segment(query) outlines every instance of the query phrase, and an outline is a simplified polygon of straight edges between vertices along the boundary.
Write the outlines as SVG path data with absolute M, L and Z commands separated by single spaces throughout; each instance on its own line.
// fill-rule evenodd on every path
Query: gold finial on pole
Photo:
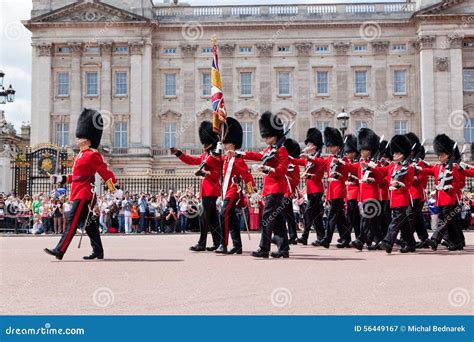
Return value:
M 217 46 L 217 36 L 218 35 L 214 34 L 211 39 L 211 44 L 212 42 L 213 46 Z

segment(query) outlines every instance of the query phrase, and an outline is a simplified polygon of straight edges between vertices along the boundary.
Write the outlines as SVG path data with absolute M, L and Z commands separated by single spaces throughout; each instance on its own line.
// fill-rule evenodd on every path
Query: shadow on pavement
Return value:
M 68 260 L 58 261 L 56 262 L 64 263 L 68 263 L 80 262 L 87 263 L 96 262 L 100 263 L 107 262 L 181 262 L 185 260 L 183 259 L 105 259 L 101 260 Z

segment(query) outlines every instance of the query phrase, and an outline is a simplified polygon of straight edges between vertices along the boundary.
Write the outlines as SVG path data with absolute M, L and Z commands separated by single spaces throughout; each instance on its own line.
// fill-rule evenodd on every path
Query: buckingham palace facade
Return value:
M 428 150 L 436 133 L 445 132 L 470 149 L 474 134 L 471 124 L 474 120 L 474 0 L 420 0 L 402 3 L 226 6 L 193 6 L 176 1 L 120 0 L 33 0 L 31 19 L 23 22 L 32 33 L 33 54 L 31 144 L 52 143 L 62 146 L 73 146 L 76 120 L 84 107 L 99 109 L 105 117 L 106 129 L 102 143 L 111 147 L 109 162 L 116 171 L 128 173 L 168 170 L 171 174 L 179 162 L 167 152 L 169 147 L 177 146 L 192 153 L 199 153 L 200 145 L 197 132 L 200 122 L 212 118 L 210 98 L 211 37 L 217 35 L 220 67 L 228 115 L 238 118 L 244 127 L 244 148 L 253 149 L 262 146 L 258 129 L 258 116 L 268 109 L 288 120 L 297 120 L 290 136 L 302 142 L 309 127 L 337 126 L 336 115 L 344 109 L 350 116 L 348 133 L 367 126 L 388 138 L 397 133 L 415 132 L 425 139 Z

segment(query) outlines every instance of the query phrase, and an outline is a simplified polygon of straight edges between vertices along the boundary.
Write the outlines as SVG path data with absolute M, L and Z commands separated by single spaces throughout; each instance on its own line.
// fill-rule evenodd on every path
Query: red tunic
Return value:
M 422 167 L 422 170 L 416 171 L 415 169 L 415 176 L 411 187 L 410 188 L 410 194 L 413 200 L 418 199 L 422 201 L 426 201 L 425 190 L 428 180 L 428 175 L 426 171 L 426 166 L 424 162 L 420 161 L 416 164 L 421 167 Z
M 371 183 L 367 182 L 359 182 L 358 201 L 363 202 L 369 200 L 380 200 L 380 196 L 379 185 L 383 178 L 383 173 L 375 167 L 371 171 L 369 177 L 374 178 L 374 182 Z M 359 162 L 356 163 L 348 164 L 347 165 L 350 173 L 357 175 L 358 179 L 362 179 L 364 175 L 364 171 Z
M 358 200 L 359 196 L 359 183 L 358 179 L 353 179 L 353 177 L 351 177 L 351 175 L 357 178 L 359 178 L 358 177 L 357 173 L 353 173 L 350 171 L 348 175 L 348 181 L 346 182 L 347 192 L 347 201 L 352 200 Z M 349 160 L 349 165 L 355 165 L 358 163 Z
M 326 195 L 326 200 L 329 201 L 336 199 L 342 198 L 342 199 L 346 198 L 347 192 L 345 183 L 347 180 L 348 172 L 348 168 L 346 164 L 342 164 L 337 167 L 336 171 L 342 174 L 337 179 L 330 181 L 328 180 L 327 190 Z M 331 161 L 335 158 L 332 154 L 326 158 L 326 171 L 329 179 L 331 176 Z
M 453 178 L 451 182 L 452 188 L 447 190 L 436 190 L 436 206 L 449 206 L 457 204 L 457 196 L 460 184 L 459 180 L 460 180 L 458 169 L 455 167 L 453 167 L 452 172 Z M 441 164 L 437 164 L 431 167 L 427 167 L 426 170 L 427 174 L 433 176 L 437 186 L 439 183 L 438 175 L 445 170 L 445 165 Z
M 264 177 L 263 182 L 264 187 L 263 190 L 263 195 L 265 196 L 271 194 L 285 194 L 287 190 L 288 185 L 285 177 L 286 175 L 289 162 L 289 156 L 287 151 L 284 147 L 280 147 L 277 151 L 276 155 L 271 159 L 265 165 L 275 169 L 275 172 L 270 172 Z M 257 161 L 261 161 L 264 154 L 273 148 L 269 146 L 261 152 L 246 152 L 243 156 L 244 159 Z
M 391 208 L 402 207 L 409 206 L 410 202 L 410 194 L 409 189 L 413 181 L 414 175 L 414 171 L 412 167 L 408 166 L 407 173 L 398 180 L 406 186 L 390 191 L 390 204 Z M 392 176 L 393 172 L 401 168 L 401 164 L 392 162 L 388 166 L 382 167 L 377 168 L 384 174 L 389 186 L 392 181 Z
M 309 161 L 303 158 L 296 158 L 292 160 L 295 165 L 307 167 L 307 166 L 310 161 L 312 164 L 307 173 L 311 175 L 311 178 L 306 178 L 306 194 L 320 193 L 324 193 L 324 186 L 322 180 L 324 176 L 324 172 L 326 167 L 326 160 L 320 157 Z
M 185 163 L 189 165 L 199 165 L 205 160 L 205 166 L 203 170 L 209 172 L 201 181 L 200 194 L 199 193 L 200 198 L 205 197 L 217 197 L 221 195 L 219 182 L 220 178 L 220 163 L 219 158 L 213 156 L 208 153 L 203 153 L 198 157 L 189 155 L 182 153 L 178 158 Z
M 225 194 L 224 193 L 224 198 L 235 198 L 239 197 L 237 185 L 232 181 L 234 176 L 240 177 L 244 180 L 245 184 L 251 184 L 253 188 L 255 185 L 254 180 L 251 174 L 245 161 L 241 158 L 234 158 L 233 166 L 232 167 L 230 176 L 228 181 L 227 190 Z M 227 177 L 226 177 L 228 169 L 228 165 L 231 159 L 232 158 L 225 154 L 224 159 L 223 169 L 224 175 L 224 183 Z
M 67 175 L 67 183 L 71 183 L 71 190 L 70 199 L 73 200 L 79 199 L 84 200 L 92 200 L 92 194 L 91 190 L 95 181 L 95 174 L 99 173 L 100 177 L 106 182 L 111 180 L 114 185 L 116 182 L 116 178 L 113 172 L 109 170 L 101 154 L 97 150 L 91 149 L 83 150 L 75 157 L 72 170 L 72 174 Z

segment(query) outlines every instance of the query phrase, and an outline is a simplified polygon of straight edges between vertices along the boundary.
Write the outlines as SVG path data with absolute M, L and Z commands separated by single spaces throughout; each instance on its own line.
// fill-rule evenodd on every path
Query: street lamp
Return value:
M 7 100 L 7 93 L 4 88 L 3 86 L 0 91 L 0 104 L 6 104 Z
M 343 137 L 346 131 L 348 127 L 348 122 L 350 118 L 349 114 L 347 114 L 343 107 L 341 114 L 340 112 L 337 116 L 337 120 L 340 122 L 340 126 L 339 129 L 341 130 Z
M 3 84 L 5 74 L 2 69 L 1 71 L 0 69 L 0 87 L 4 85 Z
M 12 101 L 13 103 L 14 99 L 16 91 L 13 89 L 11 83 L 9 87 L 6 91 L 7 99 L 7 101 L 11 103 Z

